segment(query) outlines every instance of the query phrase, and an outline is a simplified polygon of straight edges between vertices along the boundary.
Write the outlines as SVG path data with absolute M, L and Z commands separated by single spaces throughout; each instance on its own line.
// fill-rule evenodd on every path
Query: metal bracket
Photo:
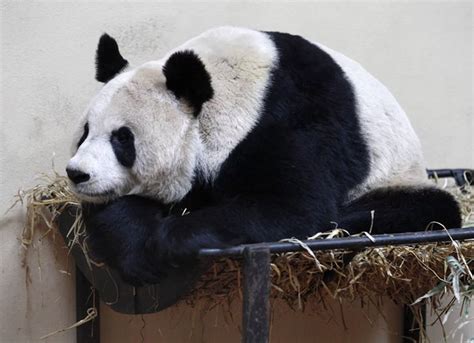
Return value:
M 242 321 L 243 328 L 242 343 L 262 343 L 269 342 L 270 308 L 270 303 L 269 299 L 270 291 L 270 251 L 268 247 L 258 246 L 260 247 L 246 247 L 243 253 L 244 258 L 243 269 L 243 286 L 244 292 Z

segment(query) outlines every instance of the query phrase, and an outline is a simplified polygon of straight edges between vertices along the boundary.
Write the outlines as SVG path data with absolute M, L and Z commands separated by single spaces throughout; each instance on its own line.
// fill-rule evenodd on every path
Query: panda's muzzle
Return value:
M 88 181 L 90 179 L 90 175 L 79 170 L 75 169 L 66 168 L 66 172 L 69 178 L 73 183 L 77 185 L 77 184 Z

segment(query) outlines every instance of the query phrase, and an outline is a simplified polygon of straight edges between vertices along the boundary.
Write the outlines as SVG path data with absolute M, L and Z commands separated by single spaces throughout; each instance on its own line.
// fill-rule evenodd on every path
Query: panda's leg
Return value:
M 363 231 L 370 231 L 375 234 L 382 233 L 391 233 L 412 232 L 425 230 L 431 222 L 440 222 L 447 228 L 457 228 L 461 226 L 461 219 L 459 205 L 452 195 L 438 188 L 426 186 L 418 187 L 400 186 L 375 189 L 355 200 L 343 206 L 340 211 L 339 227 L 348 230 L 351 234 Z
M 347 204 L 341 208 L 340 217 L 337 222 L 338 226 L 354 234 L 364 231 L 374 234 L 411 232 L 422 231 L 426 229 L 430 222 L 435 221 L 441 223 L 447 228 L 457 228 L 461 226 L 461 218 L 458 204 L 451 194 L 434 187 L 407 187 L 389 187 L 376 189 Z M 343 262 L 346 266 L 360 250 L 355 250 L 344 256 Z M 335 277 L 335 272 L 329 271 L 324 276 L 326 282 Z M 434 227 L 440 229 L 440 225 Z
M 315 211 L 307 211 L 301 204 L 301 199 L 293 199 L 254 195 L 246 195 L 216 205 L 203 208 L 182 216 L 170 216 L 163 219 L 160 225 L 154 232 L 153 236 L 148 239 L 146 246 L 146 254 L 159 266 L 166 262 L 177 263 L 193 258 L 202 248 L 223 248 L 235 245 L 251 243 L 277 241 L 284 238 L 293 237 L 304 239 L 315 232 L 327 230 L 331 227 L 331 219 L 335 217 L 335 208 L 330 201 L 320 201 Z
M 156 283 L 160 277 L 159 271 L 148 264 L 143 251 L 146 240 L 159 225 L 162 216 L 166 209 L 160 203 L 134 195 L 128 195 L 106 204 L 98 204 L 82 203 L 82 214 L 87 232 L 86 244 L 91 258 L 97 262 L 105 262 L 111 267 L 118 269 L 124 280 L 136 285 L 146 283 Z
M 315 230 L 329 227 L 330 218 L 335 218 L 335 205 L 330 201 L 319 201 L 315 211 L 305 211 L 301 198 L 254 195 L 247 195 L 227 200 L 213 206 L 208 206 L 184 215 L 161 216 L 164 210 L 160 203 L 149 199 L 137 196 L 126 196 L 96 208 L 92 206 L 83 213 L 88 233 L 88 244 L 95 255 L 112 267 L 116 268 L 124 279 L 134 284 L 152 283 L 177 266 L 186 266 L 195 263 L 198 252 L 203 248 L 222 248 L 245 243 L 272 241 L 294 236 L 304 239 Z

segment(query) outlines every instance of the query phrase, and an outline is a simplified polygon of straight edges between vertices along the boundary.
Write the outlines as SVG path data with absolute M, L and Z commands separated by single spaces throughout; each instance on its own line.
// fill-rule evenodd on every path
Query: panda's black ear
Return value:
M 96 54 L 96 80 L 100 82 L 107 82 L 117 75 L 120 71 L 128 65 L 128 62 L 121 55 L 117 43 L 114 38 L 110 37 L 108 34 L 104 33 L 100 38 L 97 49 Z
M 200 58 L 193 51 L 179 51 L 170 56 L 163 68 L 163 72 L 166 78 L 166 87 L 173 92 L 177 98 L 186 100 L 193 108 L 195 116 L 199 114 L 204 103 L 212 98 L 214 92 L 211 83 L 211 78 Z

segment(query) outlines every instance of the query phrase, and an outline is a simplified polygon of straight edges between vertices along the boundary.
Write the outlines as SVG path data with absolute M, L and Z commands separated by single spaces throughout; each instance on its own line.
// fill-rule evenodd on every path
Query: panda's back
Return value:
M 203 144 L 200 168 L 205 178 L 212 179 L 218 175 L 222 165 L 239 150 L 262 146 L 266 128 L 280 121 L 290 129 L 299 128 L 303 125 L 324 127 L 324 135 L 317 127 L 313 132 L 314 143 L 309 143 L 308 150 L 315 153 L 304 158 L 315 158 L 323 145 L 335 145 L 331 152 L 334 156 L 328 168 L 334 168 L 332 174 L 342 178 L 341 173 L 352 174 L 352 179 L 343 185 L 349 188 L 348 196 L 355 197 L 370 189 L 392 183 L 415 182 L 425 179 L 424 165 L 420 144 L 404 112 L 392 95 L 382 84 L 356 62 L 335 51 L 297 36 L 275 32 L 263 32 L 233 27 L 220 27 L 203 33 L 174 50 L 193 50 L 200 56 L 210 73 L 215 94 L 213 99 L 205 104 L 199 119 Z M 320 136 L 327 136 L 322 141 Z
M 356 101 L 357 111 L 361 128 L 364 138 L 368 143 L 371 165 L 371 170 L 367 179 L 360 189 L 378 187 L 383 185 L 398 184 L 421 184 L 427 181 L 425 165 L 420 142 L 405 112 L 388 89 L 358 63 L 342 54 L 318 43 L 313 43 L 330 55 L 341 68 L 352 85 Z

